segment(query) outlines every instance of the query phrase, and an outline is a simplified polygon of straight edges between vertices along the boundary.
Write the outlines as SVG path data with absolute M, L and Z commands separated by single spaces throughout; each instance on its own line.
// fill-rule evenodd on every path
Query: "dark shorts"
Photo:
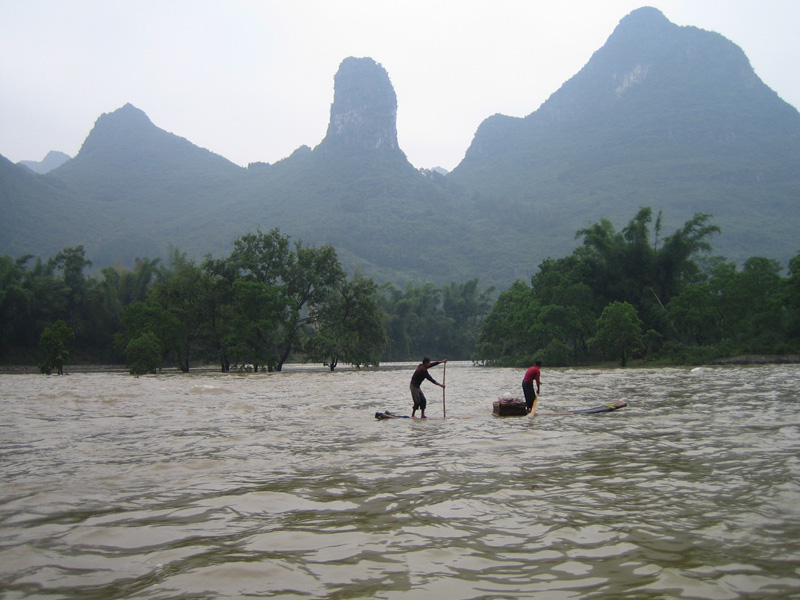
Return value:
M 419 387 L 415 387 L 412 383 L 410 389 L 413 401 L 413 406 L 414 410 L 420 409 L 424 411 L 427 405 L 427 401 L 424 394 Z

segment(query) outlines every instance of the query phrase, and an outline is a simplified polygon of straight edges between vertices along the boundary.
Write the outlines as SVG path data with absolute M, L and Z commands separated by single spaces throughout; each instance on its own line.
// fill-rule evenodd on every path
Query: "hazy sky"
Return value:
M 485 0 L 125 0 L 0 0 L 0 154 L 11 160 L 41 160 L 50 149 L 76 155 L 97 118 L 130 102 L 145 112 L 156 125 L 243 166 L 255 161 L 276 162 L 302 145 L 316 146 L 325 135 L 333 93 L 333 78 L 343 58 L 369 56 L 386 67 L 398 97 L 398 135 L 400 145 L 414 166 L 454 168 L 462 159 L 480 122 L 495 113 L 522 117 L 532 112 L 588 61 L 626 14 L 644 5 L 656 6 L 671 22 L 717 31 L 743 48 L 760 78 L 792 106 L 800 107 L 800 0 Z

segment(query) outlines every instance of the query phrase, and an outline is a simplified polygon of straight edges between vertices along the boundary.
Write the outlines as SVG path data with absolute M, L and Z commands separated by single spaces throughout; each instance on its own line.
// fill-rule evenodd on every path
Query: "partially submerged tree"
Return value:
M 131 375 L 141 375 L 149 373 L 155 373 L 161 368 L 163 351 L 161 344 L 158 338 L 154 333 L 148 331 L 131 340 L 127 345 L 125 351 L 126 358 L 130 371 Z
M 339 363 L 347 363 L 358 367 L 378 365 L 387 342 L 386 333 L 383 324 L 383 315 L 377 303 L 377 287 L 372 280 L 356 279 L 329 290 L 326 300 L 315 307 L 314 315 L 315 331 L 309 338 L 306 348 L 308 359 L 324 362 L 333 371 Z
M 74 333 L 66 324 L 63 320 L 59 320 L 43 330 L 40 339 L 40 347 L 44 355 L 43 361 L 40 365 L 40 371 L 45 374 L 51 374 L 54 368 L 59 375 L 63 375 L 63 368 L 65 363 L 69 356 L 68 346 L 74 337 Z

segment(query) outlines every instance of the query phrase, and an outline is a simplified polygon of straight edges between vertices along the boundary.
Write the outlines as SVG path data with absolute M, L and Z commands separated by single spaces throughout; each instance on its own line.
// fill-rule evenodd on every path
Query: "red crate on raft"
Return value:
M 500 416 L 523 416 L 528 414 L 526 404 L 524 399 L 516 398 L 500 398 L 493 403 L 493 414 Z

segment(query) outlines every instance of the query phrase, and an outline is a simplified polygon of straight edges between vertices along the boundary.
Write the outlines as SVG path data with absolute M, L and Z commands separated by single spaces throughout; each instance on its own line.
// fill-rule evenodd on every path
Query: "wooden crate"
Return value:
M 526 404 L 524 399 L 516 398 L 500 398 L 493 403 L 493 414 L 500 416 L 523 416 L 528 414 Z

